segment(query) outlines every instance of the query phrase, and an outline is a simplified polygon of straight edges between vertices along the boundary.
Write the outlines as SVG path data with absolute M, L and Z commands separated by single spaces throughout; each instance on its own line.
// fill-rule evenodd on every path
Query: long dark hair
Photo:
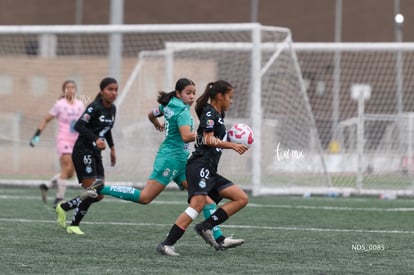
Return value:
M 215 98 L 218 93 L 225 94 L 229 91 L 233 89 L 232 85 L 228 82 L 224 80 L 216 80 L 218 81 L 208 83 L 204 92 L 196 101 L 195 110 L 198 117 L 200 117 L 202 113 L 204 107 L 208 102 L 209 98 L 211 100 Z
M 187 78 L 181 78 L 176 82 L 175 89 L 176 90 L 167 93 L 163 91 L 159 91 L 159 96 L 158 94 L 157 102 L 164 106 L 166 106 L 169 102 L 171 99 L 171 98 L 175 96 L 177 91 L 180 93 L 188 86 L 191 85 L 195 86 L 195 83 L 191 80 Z
M 99 85 L 100 91 L 103 91 L 105 88 L 107 86 L 114 83 L 116 84 L 118 83 L 117 80 L 111 77 L 107 77 L 103 79 L 102 79 Z M 99 92 L 96 96 L 94 100 L 100 99 L 102 96 L 103 95 Z

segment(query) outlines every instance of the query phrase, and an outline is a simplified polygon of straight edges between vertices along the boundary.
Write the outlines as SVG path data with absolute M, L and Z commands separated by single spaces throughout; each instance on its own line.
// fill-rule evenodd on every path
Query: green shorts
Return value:
M 149 178 L 151 180 L 155 180 L 166 186 L 173 180 L 182 191 L 185 188 L 180 184 L 184 181 L 186 181 L 185 170 L 186 165 L 186 161 L 181 161 L 173 160 L 169 158 L 163 158 L 157 157 L 154 162 L 153 170 Z

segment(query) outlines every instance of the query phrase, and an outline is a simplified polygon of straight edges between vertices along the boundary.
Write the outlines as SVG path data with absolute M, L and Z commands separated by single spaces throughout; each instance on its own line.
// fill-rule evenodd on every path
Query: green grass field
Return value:
M 151 204 L 144 206 L 111 198 L 107 198 L 91 207 L 81 226 L 86 235 L 82 236 L 69 235 L 56 225 L 54 212 L 40 201 L 40 191 L 36 188 L 0 187 L 0 260 L 1 274 L 414 274 L 414 202 L 408 199 L 386 200 L 371 198 L 280 197 L 275 196 L 251 198 L 248 206 L 227 221 L 222 227 L 224 234 L 246 239 L 245 245 L 225 251 L 217 252 L 207 245 L 195 234 L 192 225 L 175 247 L 181 257 L 168 257 L 157 254 L 155 247 L 165 236 L 178 214 L 186 208 L 186 192 L 166 191 Z M 67 198 L 78 194 L 80 189 L 69 189 Z M 55 190 L 51 190 L 49 200 L 52 201 Z

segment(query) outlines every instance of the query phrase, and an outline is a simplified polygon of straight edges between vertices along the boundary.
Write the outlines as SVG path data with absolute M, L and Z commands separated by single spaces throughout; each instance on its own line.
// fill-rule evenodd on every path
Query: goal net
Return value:
M 307 86 L 307 93 L 310 101 L 323 148 L 328 171 L 331 176 L 333 186 L 344 188 L 350 187 L 352 192 L 363 194 L 377 194 L 394 197 L 399 195 L 412 196 L 414 190 L 413 171 L 414 167 L 413 148 L 413 107 L 414 97 L 412 93 L 414 82 L 412 64 L 414 56 L 414 43 L 300 43 L 293 46 L 299 58 L 303 77 Z
M 196 82 L 198 96 L 202 93 L 207 83 L 219 79 L 226 79 L 234 85 L 236 93 L 231 107 L 226 114 L 225 122 L 228 127 L 237 122 L 246 123 L 253 128 L 256 138 L 254 146 L 242 157 L 231 150 L 224 152 L 220 166 L 220 173 L 257 195 L 266 194 L 379 194 L 412 195 L 414 188 L 413 174 L 414 166 L 414 108 L 412 60 L 414 56 L 414 43 L 292 43 L 290 30 L 283 28 L 262 26 L 258 24 L 198 24 L 192 25 L 26 26 L 0 26 L 0 95 L 3 101 L 0 117 L 0 145 L 1 149 L 0 184 L 37 184 L 50 178 L 59 170 L 55 147 L 56 123 L 50 123 L 35 148 L 29 147 L 28 143 L 40 121 L 48 112 L 61 93 L 61 85 L 65 79 L 74 79 L 79 86 L 78 97 L 87 105 L 99 91 L 98 84 L 102 78 L 111 75 L 119 79 L 118 115 L 114 131 L 118 164 L 110 168 L 108 153 L 103 151 L 107 180 L 113 183 L 142 186 L 151 172 L 155 154 L 164 136 L 153 128 L 146 116 L 155 105 L 158 91 L 171 91 L 178 77 L 188 77 Z
M 278 193 L 288 194 L 333 189 L 325 161 L 325 149 L 320 140 L 317 126 L 302 76 L 300 60 L 292 47 L 291 34 L 287 28 L 268 27 L 257 24 L 202 24 L 195 25 L 51 26 L 0 26 L 0 61 L 3 65 L 0 78 L 11 84 L 1 90 L 5 103 L 5 112 L 19 112 L 19 147 L 13 154 L 19 154 L 18 173 L 7 165 L 7 157 L 2 155 L 4 165 L 0 169 L 5 180 L 44 180 L 53 175 L 58 168 L 54 146 L 55 125 L 49 125 L 36 148 L 29 148 L 28 142 L 39 122 L 60 95 L 60 84 L 67 79 L 74 79 L 79 85 L 79 97 L 87 104 L 96 96 L 100 79 L 110 74 L 118 78 L 120 83 L 120 93 L 117 101 L 118 111 L 114 134 L 117 151 L 117 166 L 109 167 L 108 152 L 103 152 L 106 168 L 107 181 L 120 184 L 143 185 L 150 174 L 157 149 L 164 135 L 154 130 L 147 118 L 148 113 L 156 104 L 157 91 L 171 91 L 177 78 L 188 77 L 196 82 L 198 96 L 202 93 L 207 83 L 219 79 L 225 79 L 232 83 L 236 92 L 231 108 L 226 114 L 225 123 L 229 127 L 236 122 L 246 123 L 254 129 L 256 139 L 253 147 L 242 157 L 232 151 L 224 152 L 220 165 L 220 173 L 247 189 L 252 190 L 254 195 Z

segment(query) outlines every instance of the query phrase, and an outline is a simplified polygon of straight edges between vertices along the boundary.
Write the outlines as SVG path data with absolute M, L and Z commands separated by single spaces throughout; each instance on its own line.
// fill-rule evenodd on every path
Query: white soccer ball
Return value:
M 230 142 L 243 144 L 249 147 L 253 144 L 254 140 L 254 136 L 253 131 L 248 125 L 241 123 L 235 123 L 230 129 L 227 134 L 227 140 Z

